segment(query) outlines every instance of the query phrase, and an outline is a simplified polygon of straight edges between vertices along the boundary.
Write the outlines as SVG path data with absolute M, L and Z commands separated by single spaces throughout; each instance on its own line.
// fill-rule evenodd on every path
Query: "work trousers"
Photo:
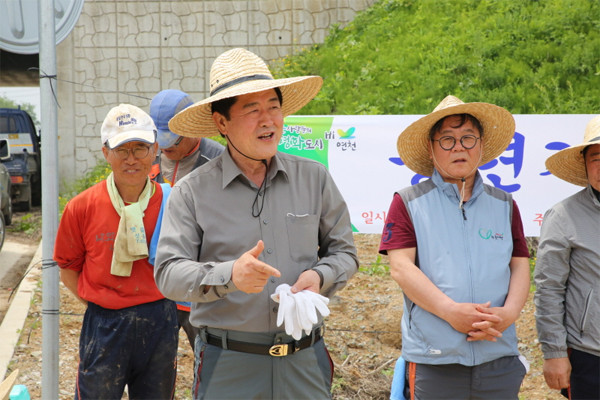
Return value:
M 189 320 L 190 312 L 188 311 L 177 309 L 177 318 L 180 328 L 183 328 L 184 332 L 185 332 L 193 352 L 195 345 L 195 339 L 199 332 L 199 329 L 191 324 Z
M 443 399 L 454 400 L 458 399 L 473 400 L 517 400 L 520 387 L 526 371 L 525 367 L 517 356 L 507 356 L 475 366 L 466 366 L 458 364 L 446 364 L 440 365 L 408 363 L 406 370 L 408 384 L 406 388 L 408 392 L 406 398 L 413 400 L 439 400 Z
M 600 357 L 594 355 L 589 353 L 573 349 L 569 349 L 569 358 L 572 369 L 570 379 L 570 388 L 561 391 L 564 396 L 572 400 L 586 400 L 591 399 L 596 400 L 600 399 Z
M 126 385 L 128 386 L 129 399 L 172 399 L 174 394 L 176 373 L 176 361 L 178 341 L 178 328 L 175 303 L 166 299 L 117 310 L 107 309 L 92 303 L 88 303 L 82 327 L 79 350 L 80 356 L 75 396 L 75 400 L 100 399 L 121 399 Z
M 208 344 L 204 341 L 202 333 L 197 336 L 195 348 L 195 378 L 193 392 L 194 400 L 209 399 L 213 400 L 220 399 L 234 400 L 239 399 L 309 399 L 313 400 L 331 399 L 331 383 L 333 375 L 333 364 L 322 338 L 311 346 L 289 355 L 280 357 L 254 354 L 230 350 Z M 232 339 L 245 342 L 260 344 L 271 344 L 276 343 L 272 335 L 267 334 L 224 331 Z M 288 335 L 283 342 L 294 341 Z

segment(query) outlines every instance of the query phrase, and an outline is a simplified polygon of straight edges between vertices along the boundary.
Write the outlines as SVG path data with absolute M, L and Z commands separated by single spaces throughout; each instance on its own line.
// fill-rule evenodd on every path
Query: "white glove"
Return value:
M 297 320 L 302 330 L 308 335 L 312 330 L 313 325 L 318 322 L 318 318 L 314 307 L 309 296 L 304 293 L 306 291 L 302 291 L 293 295 L 295 299 L 296 305 Z
M 272 299 L 280 304 L 277 319 L 277 327 L 284 323 L 286 333 L 297 340 L 301 339 L 303 330 L 308 335 L 312 332 L 313 327 L 318 321 L 317 310 L 324 318 L 331 313 L 328 307 L 329 299 L 317 293 L 307 290 L 292 294 L 291 287 L 287 284 L 281 284 L 276 289 L 275 293 L 271 295 Z
M 298 335 L 298 330 L 301 338 L 301 328 L 296 318 L 297 313 L 295 299 L 291 292 L 291 287 L 286 284 L 281 284 L 276 289 L 275 293 L 271 295 L 272 299 L 280 304 L 277 317 L 277 326 L 284 324 L 286 333 L 294 337 L 295 338 L 294 334 Z
M 304 290 L 303 292 L 309 297 L 313 305 L 316 309 L 320 313 L 322 317 L 327 317 L 330 313 L 328 306 L 329 300 L 330 299 L 326 297 L 312 291 Z

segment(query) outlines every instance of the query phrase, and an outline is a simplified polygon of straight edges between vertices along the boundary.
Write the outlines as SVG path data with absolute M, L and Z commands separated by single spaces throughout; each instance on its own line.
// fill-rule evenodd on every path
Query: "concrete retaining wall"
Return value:
M 245 0 L 188 1 L 97 0 L 85 2 L 82 13 L 72 33 L 57 48 L 58 77 L 78 84 L 58 82 L 59 110 L 58 125 L 61 187 L 82 175 L 95 165 L 101 155 L 100 128 L 104 117 L 111 108 L 121 102 L 127 102 L 148 110 L 150 100 L 158 91 L 169 88 L 184 90 L 198 100 L 205 98 L 210 67 L 214 58 L 224 51 L 234 47 L 248 48 L 268 61 L 299 52 L 302 48 L 323 42 L 332 24 L 343 26 L 352 20 L 356 13 L 372 5 L 377 0 Z

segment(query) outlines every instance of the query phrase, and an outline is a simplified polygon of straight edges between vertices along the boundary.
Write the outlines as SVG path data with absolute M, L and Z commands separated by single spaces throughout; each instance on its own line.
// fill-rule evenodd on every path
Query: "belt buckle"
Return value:
M 272 346 L 271 346 L 269 350 L 269 355 L 276 357 L 288 356 L 288 351 L 289 345 L 287 344 L 277 344 Z

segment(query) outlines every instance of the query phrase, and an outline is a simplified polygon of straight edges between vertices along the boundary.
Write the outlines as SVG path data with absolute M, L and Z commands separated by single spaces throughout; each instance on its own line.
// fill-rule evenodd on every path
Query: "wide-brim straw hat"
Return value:
M 237 48 L 224 52 L 214 60 L 210 73 L 210 97 L 196 103 L 175 115 L 169 122 L 169 127 L 171 131 L 179 135 L 193 137 L 204 137 L 218 134 L 217 128 L 212 118 L 211 103 L 228 98 L 275 88 L 280 88 L 282 95 L 282 112 L 284 117 L 292 114 L 299 110 L 315 97 L 322 85 L 322 78 L 318 76 L 304 76 L 278 79 L 274 79 L 265 62 L 259 56 L 245 49 Z
M 421 118 L 410 125 L 399 135 L 397 142 L 397 149 L 401 159 L 408 168 L 417 173 L 426 176 L 432 176 L 434 166 L 429 151 L 430 138 L 429 134 L 431 129 L 438 121 L 447 116 L 458 114 L 469 114 L 476 118 L 481 123 L 483 130 L 483 154 L 479 166 L 483 165 L 497 157 L 505 151 L 514 135 L 515 129 L 515 122 L 512 114 L 503 108 L 492 104 L 479 102 L 465 103 L 456 97 L 449 95 L 440 102 L 433 112 Z
M 600 144 L 600 115 L 593 118 L 587 125 L 585 130 L 583 143 L 563 149 L 548 158 L 545 163 L 546 167 L 552 174 L 561 179 L 576 185 L 584 187 L 588 185 L 588 181 L 583 153 L 585 147 L 596 144 Z

